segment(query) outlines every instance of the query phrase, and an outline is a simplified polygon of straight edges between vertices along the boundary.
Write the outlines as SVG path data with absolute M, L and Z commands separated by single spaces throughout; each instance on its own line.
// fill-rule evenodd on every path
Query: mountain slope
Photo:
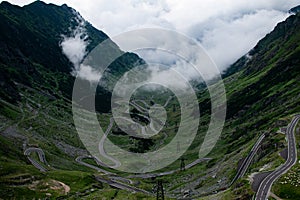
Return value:
M 43 85 L 43 80 L 39 79 L 43 77 L 33 65 L 37 64 L 46 69 L 54 73 L 62 73 L 66 77 L 58 83 L 59 89 L 65 97 L 70 98 L 72 92 L 73 78 L 70 74 L 73 70 L 74 66 L 62 52 L 60 44 L 63 40 L 63 36 L 71 36 L 78 25 L 80 16 L 75 10 L 66 5 L 58 6 L 51 4 L 47 4 L 41 1 L 37 1 L 24 7 L 15 6 L 3 1 L 0 5 L 0 49 L 1 47 L 0 59 L 2 67 L 0 69 L 0 82 L 3 86 L 0 92 L 5 99 L 11 102 L 15 102 L 20 100 L 14 82 L 18 82 L 23 84 L 32 86 L 34 83 Z M 86 21 L 84 27 L 87 37 L 87 52 L 89 52 L 102 41 L 109 38 L 106 34 L 96 29 Z M 137 56 L 131 53 L 125 53 L 122 57 L 116 60 L 111 66 L 121 71 L 124 66 L 130 67 L 137 62 L 143 62 Z M 119 50 L 117 46 L 114 47 Z
M 62 73 L 68 75 L 72 70 L 73 66 L 66 56 L 62 54 L 61 49 L 59 45 L 62 40 L 62 34 L 66 35 L 70 34 L 70 28 L 75 25 L 76 12 L 65 5 L 61 7 L 53 5 L 47 5 L 41 1 L 37 1 L 23 8 L 9 4 L 7 1 L 0 4 L 0 28 L 1 26 L 0 40 L 1 54 L 0 52 L 1 68 L 1 77 L 0 81 L 4 86 L 0 91 L 5 99 L 14 102 L 20 99 L 18 93 L 15 89 L 14 81 L 22 83 L 26 85 L 32 85 L 34 81 L 38 84 L 43 82 L 41 75 L 33 65 L 38 64 L 44 67 L 48 70 L 54 73 Z M 90 42 L 90 50 L 94 46 L 108 37 L 102 32 L 95 29 L 89 24 L 86 24 L 89 34 L 93 36 L 89 38 Z M 72 84 L 72 77 L 67 77 L 66 82 L 59 82 L 60 89 L 64 95 L 70 96 L 71 90 L 68 85 Z
M 63 182 L 71 187 L 70 197 L 74 197 L 102 187 L 93 177 L 93 173 L 87 168 L 82 166 L 74 161 L 77 156 L 88 154 L 78 137 L 73 122 L 71 106 L 71 100 L 74 78 L 71 73 L 75 67 L 63 53 L 60 45 L 64 36 L 71 36 L 78 25 L 78 13 L 67 5 L 57 6 L 39 1 L 23 7 L 15 6 L 3 1 L 0 5 L 0 115 L 0 166 L 1 170 L 0 177 L 0 188 L 1 198 L 9 199 L 14 198 L 20 199 L 47 198 L 46 192 L 42 188 L 49 184 L 47 191 L 52 194 L 52 198 L 65 195 L 65 193 L 51 188 L 55 179 Z M 46 174 L 41 172 L 32 165 L 23 153 L 26 148 L 39 147 L 43 150 L 52 171 Z M 84 27 L 88 42 L 87 53 L 102 41 L 109 38 L 106 34 L 96 29 L 86 21 Z M 138 56 L 132 53 L 126 53 L 111 64 L 117 74 L 133 66 L 138 62 L 144 62 Z M 97 97 L 100 104 L 97 109 L 106 112 L 110 110 L 110 102 L 106 100 L 110 93 L 103 88 L 99 88 Z M 121 50 L 114 44 L 116 51 Z M 38 156 L 33 153 L 32 157 Z M 106 197 L 110 198 L 109 192 Z
M 184 176 L 171 177 L 167 180 L 176 182 L 180 185 L 182 179 L 188 179 L 185 187 L 180 186 L 182 190 L 188 190 L 196 197 L 200 195 L 208 195 L 229 188 L 226 192 L 220 193 L 220 199 L 250 199 L 254 193 L 251 188 L 248 176 L 252 173 L 257 172 L 265 166 L 267 171 L 276 167 L 282 163 L 282 159 L 278 155 L 286 146 L 284 135 L 277 133 L 278 128 L 289 122 L 291 114 L 295 114 L 300 112 L 300 14 L 298 13 L 287 18 L 286 21 L 279 23 L 270 34 L 266 35 L 247 55 L 242 57 L 227 70 L 223 76 L 226 89 L 227 101 L 227 112 L 225 125 L 221 136 L 217 144 L 213 150 L 208 156 L 214 159 L 209 163 L 192 169 Z M 237 181 L 234 185 L 230 186 L 230 182 L 234 177 L 240 162 L 246 157 L 255 142 L 264 132 L 266 135 L 254 160 L 246 174 L 243 178 Z M 204 90 L 198 94 L 199 100 L 199 104 L 202 115 L 202 119 L 209 119 L 206 114 L 210 112 L 210 103 L 208 91 Z M 191 157 L 197 152 L 198 148 L 194 148 L 203 140 L 203 133 L 201 130 L 196 138 L 193 146 L 185 156 L 185 158 Z M 180 197 L 180 192 L 173 184 L 170 189 Z M 203 130 L 204 122 L 199 128 Z M 189 180 L 188 175 L 192 176 Z M 212 199 L 216 199 L 215 195 Z
M 244 157 L 249 150 L 254 141 L 253 138 L 258 138 L 260 134 L 266 133 L 266 137 L 263 142 L 258 153 L 255 158 L 255 162 L 250 167 L 250 173 L 256 172 L 261 168 L 268 166 L 267 171 L 276 167 L 282 162 L 277 153 L 285 149 L 286 143 L 283 135 L 275 133 L 284 120 L 286 125 L 290 120 L 289 116 L 300 112 L 300 25 L 300 14 L 298 13 L 289 17 L 286 21 L 279 23 L 272 32 L 265 37 L 250 51 L 248 55 L 237 61 L 228 71 L 234 72 L 224 79 L 227 94 L 228 104 L 227 120 L 220 144 L 225 145 L 221 148 L 226 150 L 225 157 L 229 155 L 233 158 L 228 162 L 235 162 L 234 159 Z M 251 189 L 245 175 L 243 180 L 238 181 L 232 188 L 233 199 L 247 199 L 251 198 Z
M 238 86 L 238 92 L 229 93 L 229 105 L 235 105 L 228 108 L 230 117 L 235 115 L 242 110 L 246 111 L 254 108 L 244 108 L 248 105 L 254 105 L 256 101 L 262 103 L 261 107 L 256 107 L 257 111 L 268 110 L 271 103 L 273 107 L 277 106 L 280 109 L 281 102 L 288 102 L 293 103 L 287 107 L 290 113 L 294 112 L 298 109 L 296 95 L 294 101 L 288 99 L 288 93 L 297 94 L 300 68 L 299 69 L 300 55 L 300 25 L 299 14 L 290 17 L 284 22 L 278 24 L 275 29 L 257 44 L 249 54 L 250 58 L 238 75 L 232 76 L 239 79 L 240 84 L 235 85 L 235 89 L 236 91 Z M 232 94 L 234 98 L 230 98 Z

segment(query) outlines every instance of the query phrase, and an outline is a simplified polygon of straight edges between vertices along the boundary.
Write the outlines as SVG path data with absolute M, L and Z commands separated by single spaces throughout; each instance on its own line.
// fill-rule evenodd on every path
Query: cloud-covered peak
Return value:
M 92 0 L 79 1 L 67 0 L 44 0 L 48 2 L 60 4 L 66 3 L 77 10 L 90 22 L 99 29 L 104 31 L 111 37 L 126 31 L 140 28 L 159 27 L 165 28 L 181 32 L 201 42 L 204 47 L 211 56 L 221 70 L 223 70 L 240 57 L 248 52 L 257 42 L 274 28 L 278 22 L 283 21 L 288 15 L 289 10 L 299 4 L 299 0 L 291 0 L 287 1 L 279 0 L 237 0 L 189 0 L 185 1 L 177 0 L 117 0 L 113 1 L 107 0 L 100 0 L 96 1 Z M 33 1 L 31 0 L 12 0 L 10 1 L 19 4 L 25 4 Z

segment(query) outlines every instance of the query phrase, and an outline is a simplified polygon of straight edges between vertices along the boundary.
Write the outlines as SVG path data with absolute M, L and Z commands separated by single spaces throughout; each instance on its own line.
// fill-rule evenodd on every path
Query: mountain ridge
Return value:
M 34 65 L 38 64 L 40 67 L 44 67 L 54 73 L 64 74 L 65 78 L 58 84 L 62 94 L 70 99 L 72 92 L 72 85 L 74 81 L 74 77 L 69 74 L 76 68 L 62 51 L 60 44 L 64 37 L 72 37 L 73 31 L 78 25 L 78 16 L 81 18 L 80 14 L 66 5 L 59 6 L 52 4 L 47 4 L 41 1 L 37 1 L 22 7 L 13 5 L 7 2 L 0 3 L 0 26 L 1 30 L 0 37 L 0 47 L 2 50 L 0 54 L 0 60 L 3 67 L 0 68 L 1 77 L 0 82 L 3 86 L 0 92 L 5 99 L 13 103 L 20 100 L 14 82 L 18 82 L 30 86 L 36 81 L 41 82 L 39 73 Z M 88 37 L 86 39 L 87 43 L 86 52 L 90 52 L 101 42 L 109 38 L 105 33 L 96 29 L 88 22 L 84 21 L 84 31 Z M 144 62 L 138 56 L 132 53 L 123 53 L 125 54 L 110 65 L 115 69 L 120 70 L 126 66 L 131 67 L 137 62 Z M 102 107 L 96 106 L 105 112 L 110 111 L 104 108 L 106 105 Z M 119 51 L 118 46 L 114 44 L 114 48 Z M 99 91 L 99 93 L 106 93 L 106 91 Z M 10 78 L 5 75 L 10 73 Z M 32 80 L 33 76 L 37 80 Z

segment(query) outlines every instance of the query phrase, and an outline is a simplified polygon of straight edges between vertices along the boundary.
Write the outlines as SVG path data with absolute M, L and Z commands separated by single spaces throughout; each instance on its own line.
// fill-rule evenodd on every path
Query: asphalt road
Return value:
M 112 173 L 93 165 L 91 165 L 82 161 L 83 158 L 92 158 L 89 156 L 81 156 L 76 158 L 77 162 L 83 165 L 104 173 L 108 175 L 109 175 L 106 180 L 105 178 L 99 176 L 95 176 L 96 180 L 103 183 L 109 184 L 109 185 L 120 189 L 125 190 L 132 192 L 139 192 L 150 195 L 154 195 L 153 194 L 147 191 L 126 184 L 121 182 L 125 182 L 129 184 L 133 184 L 133 182 L 129 179 L 128 179 L 114 175 Z M 107 155 L 104 149 L 104 143 L 112 127 L 114 122 L 113 118 L 110 118 L 110 123 L 107 129 L 100 142 L 99 141 L 99 146 L 100 154 L 115 163 L 114 167 L 118 167 L 122 164 L 119 161 Z M 154 174 L 142 174 L 131 177 L 138 177 L 147 178 L 151 177 L 162 176 L 175 173 L 176 172 L 180 170 L 178 169 L 179 170 L 174 170 L 167 172 L 160 173 Z M 196 160 L 192 163 L 188 164 L 186 167 L 186 169 L 190 168 L 199 163 L 208 160 L 210 160 L 210 158 L 204 158 Z M 149 111 L 136 103 L 131 103 L 132 107 L 133 106 L 141 112 L 144 113 Z M 99 160 L 97 160 L 97 164 L 99 164 L 103 166 L 107 166 Z M 164 106 L 167 106 L 172 97 L 169 97 Z M 154 127 L 149 127 L 154 131 Z M 143 101 L 144 105 L 148 105 L 144 102 Z
M 104 147 L 104 143 L 107 137 L 107 136 L 112 128 L 114 123 L 114 121 L 113 117 L 111 118 L 110 119 L 110 123 L 99 143 L 99 151 L 102 156 L 110 160 L 115 164 L 111 166 L 112 165 L 108 166 L 112 168 L 117 168 L 121 166 L 121 165 L 120 161 L 106 154 Z M 134 102 L 129 102 L 129 104 L 130 104 L 140 111 L 140 112 L 145 113 L 145 112 L 148 113 L 148 109 L 141 106 Z M 153 132 L 157 132 L 155 129 L 151 120 L 147 115 L 140 115 L 146 118 L 150 121 L 150 128 Z M 165 107 L 169 104 L 170 100 L 174 97 L 170 96 L 166 102 L 165 101 L 164 107 Z M 142 126 L 142 132 L 145 136 L 145 127 Z M 149 106 L 147 103 L 142 100 L 138 100 L 144 103 L 144 105 L 148 105 Z M 86 165 L 86 164 L 87 163 L 83 164 Z
M 95 179 L 100 182 L 108 184 L 111 186 L 121 189 L 121 190 L 125 190 L 136 193 L 136 192 L 145 193 L 143 194 L 153 195 L 153 194 L 145 190 L 141 189 L 131 186 L 128 185 L 117 181 L 112 179 L 105 179 L 99 176 L 95 176 Z
M 280 166 L 274 171 L 267 176 L 261 183 L 255 197 L 256 200 L 265 200 L 268 198 L 270 190 L 272 186 L 276 179 L 278 179 L 281 175 L 285 173 L 296 163 L 297 159 L 297 155 L 296 142 L 294 132 L 296 126 L 300 118 L 300 115 L 298 115 L 293 118 L 292 122 L 288 125 L 286 132 L 286 136 L 288 144 L 288 158 L 285 163 Z
M 242 177 L 243 177 L 252 161 L 254 156 L 256 155 L 257 151 L 258 150 L 261 143 L 265 137 L 264 133 L 263 135 L 261 135 L 252 148 L 248 155 L 245 159 L 240 167 L 237 172 L 236 175 L 233 180 L 232 180 L 230 185 L 231 185 L 237 180 Z
M 130 178 L 149 178 L 163 176 L 173 174 L 180 171 L 180 169 L 175 169 L 177 170 L 167 171 L 168 172 L 154 173 L 142 174 L 132 175 L 128 177 Z M 185 169 L 188 169 L 200 163 L 201 162 L 208 161 L 212 159 L 210 158 L 200 158 L 202 159 L 198 159 L 191 163 L 185 166 Z
M 32 164 L 33 165 L 41 171 L 44 172 L 48 171 L 47 169 L 38 162 L 30 157 L 30 154 L 33 152 L 37 153 L 40 161 L 41 162 L 48 166 L 50 165 L 46 162 L 45 155 L 42 149 L 38 148 L 29 148 L 24 151 L 24 155 L 26 155 L 29 160 Z
M 105 170 L 93 165 L 86 163 L 82 161 L 84 158 L 93 158 L 90 156 L 80 156 L 75 159 L 77 163 L 78 162 L 80 164 L 93 169 L 99 172 L 101 172 L 107 174 L 114 174 L 110 172 Z
M 107 175 L 110 180 L 118 182 L 120 181 L 126 183 L 131 184 L 135 183 L 132 180 L 117 176 L 116 174 L 100 168 L 94 165 L 92 165 L 83 161 L 82 160 L 86 158 L 92 159 L 94 157 L 90 156 L 80 156 L 75 159 L 79 164 L 80 164 L 95 170 L 99 172 L 101 172 Z M 94 158 L 97 164 L 101 164 L 101 166 L 106 167 L 108 167 L 104 165 L 104 164 L 99 161 L 98 161 Z
M 120 161 L 114 158 L 109 156 L 110 155 L 107 155 L 104 149 L 104 143 L 106 139 L 108 134 L 112 128 L 112 127 L 114 123 L 114 119 L 112 118 L 110 118 L 110 122 L 109 126 L 106 130 L 106 131 L 101 139 L 101 141 L 99 143 L 99 153 L 104 157 L 112 161 L 115 164 L 112 166 L 108 166 L 111 168 L 117 168 L 121 166 L 121 165 Z

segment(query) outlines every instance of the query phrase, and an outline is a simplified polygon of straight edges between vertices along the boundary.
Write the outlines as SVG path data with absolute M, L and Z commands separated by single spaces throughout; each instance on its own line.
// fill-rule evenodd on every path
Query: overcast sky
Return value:
M 184 0 L 99 0 L 45 0 L 45 2 L 60 5 L 65 3 L 79 11 L 82 16 L 96 27 L 102 30 L 110 36 L 117 35 L 125 31 L 146 27 L 162 27 L 178 31 L 200 41 L 220 69 L 223 70 L 240 57 L 245 54 L 263 37 L 274 28 L 277 23 L 284 20 L 288 16 L 287 11 L 300 3 L 298 0 Z M 12 4 L 24 5 L 34 1 L 32 0 L 9 0 Z

